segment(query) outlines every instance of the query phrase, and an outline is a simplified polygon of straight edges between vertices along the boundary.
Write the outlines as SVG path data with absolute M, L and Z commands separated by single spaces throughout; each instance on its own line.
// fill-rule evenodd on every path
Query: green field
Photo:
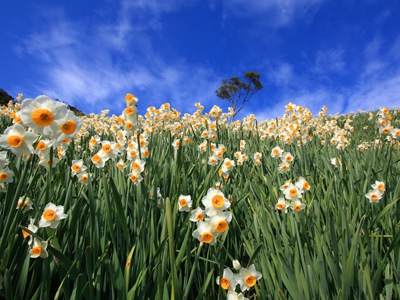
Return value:
M 0 189 L 0 299 L 244 299 L 315 299 L 400 299 L 400 143 L 400 115 L 397 109 L 383 109 L 346 115 L 329 115 L 323 110 L 315 117 L 307 109 L 288 103 L 285 116 L 270 120 L 258 120 L 253 116 L 229 123 L 229 114 L 223 114 L 216 108 L 206 114 L 200 104 L 194 115 L 181 114 L 165 104 L 160 109 L 150 108 L 145 116 L 137 116 L 136 106 L 129 103 L 121 116 L 91 115 L 76 119 L 71 115 L 57 116 L 64 108 L 44 101 L 40 109 L 36 100 L 2 108 L 0 127 Z M 226 289 L 226 267 L 231 269 L 230 294 Z M 21 131 L 20 119 L 36 132 Z M 282 150 L 273 158 L 276 145 Z M 242 285 L 232 285 L 235 280 L 242 280 Z

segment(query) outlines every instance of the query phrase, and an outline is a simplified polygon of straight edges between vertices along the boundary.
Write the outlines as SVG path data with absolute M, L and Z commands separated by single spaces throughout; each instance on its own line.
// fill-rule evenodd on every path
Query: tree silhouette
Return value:
M 10 100 L 14 100 L 15 99 L 4 90 L 5 89 L 0 88 L 0 105 L 7 105 Z
M 243 74 L 244 81 L 242 81 L 237 77 L 233 77 L 229 79 L 223 79 L 221 87 L 216 91 L 216 95 L 223 100 L 225 100 L 231 103 L 233 107 L 233 111 L 232 120 L 233 121 L 235 116 L 240 112 L 246 102 L 250 100 L 253 95 L 263 88 L 263 86 L 260 81 L 260 74 L 257 72 L 250 71 Z M 237 109 L 239 103 L 241 104 Z

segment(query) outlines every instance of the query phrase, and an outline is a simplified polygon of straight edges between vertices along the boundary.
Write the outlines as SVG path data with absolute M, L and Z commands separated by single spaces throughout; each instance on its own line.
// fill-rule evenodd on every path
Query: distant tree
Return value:
M 222 85 L 216 92 L 216 96 L 231 103 L 233 108 L 233 112 L 232 121 L 234 118 L 241 110 L 246 102 L 250 100 L 253 95 L 263 88 L 263 86 L 260 81 L 260 74 L 257 72 L 250 71 L 243 74 L 244 81 L 242 81 L 237 77 L 233 77 L 229 79 L 222 79 Z M 238 104 L 240 105 L 238 109 Z
M 5 90 L 0 88 L 0 105 L 7 105 L 10 100 L 12 100 L 13 102 L 14 98 L 10 95 L 9 95 Z

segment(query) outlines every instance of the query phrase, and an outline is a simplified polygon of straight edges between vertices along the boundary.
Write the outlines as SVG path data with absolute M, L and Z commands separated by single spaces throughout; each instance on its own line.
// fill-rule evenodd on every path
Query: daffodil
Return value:
M 17 203 L 17 205 L 16 209 L 22 209 L 23 214 L 29 210 L 33 209 L 32 205 L 33 203 L 29 197 L 23 196 L 21 197 L 20 197 Z
M 370 203 L 378 203 L 380 199 L 381 199 L 383 195 L 378 189 L 373 189 L 375 190 L 371 190 L 364 196 L 369 199 Z
M 132 172 L 128 174 L 129 179 L 136 185 L 138 185 L 143 179 L 143 178 L 140 173 L 141 172 L 139 172 L 132 170 Z
M 237 283 L 236 278 L 234 274 L 229 267 L 228 267 L 224 269 L 221 279 L 219 275 L 216 279 L 216 283 L 221 286 L 221 288 L 225 290 L 229 290 L 234 291 L 236 287 Z
M 208 221 L 201 221 L 203 222 L 198 222 L 197 228 L 194 232 L 193 230 L 192 236 L 197 239 L 202 243 L 211 244 L 209 245 L 214 245 L 216 241 L 216 239 L 219 235 L 214 229 L 212 224 Z
M 278 202 L 275 207 L 275 209 L 279 210 L 285 213 L 287 213 L 287 209 L 290 205 L 289 201 L 288 203 L 284 198 L 280 198 L 279 197 Z
M 306 181 L 304 177 L 299 177 L 299 179 L 295 184 L 295 186 L 299 188 L 299 189 L 303 191 L 307 191 L 311 188 L 309 183 Z
M 0 183 L 6 183 L 13 182 L 14 173 L 12 171 L 7 168 L 5 169 L 0 169 Z
M 83 160 L 81 159 L 79 160 L 72 160 L 71 172 L 72 170 L 72 175 L 76 175 L 81 172 L 85 171 L 87 168 L 87 167 L 83 165 Z
M 34 99 L 26 99 L 22 102 L 21 111 L 21 116 L 23 124 L 34 129 L 35 133 L 41 134 L 45 136 L 50 136 L 58 130 L 59 124 L 56 122 L 59 121 L 65 117 L 68 109 L 66 104 L 61 102 L 55 101 L 46 96 L 42 95 Z
M 203 197 L 201 201 L 205 207 L 206 214 L 209 216 L 213 216 L 224 210 L 228 208 L 231 204 L 228 199 L 225 198 L 224 194 L 220 191 L 214 188 L 210 188 L 207 192 L 206 196 Z
M 253 263 L 248 269 L 246 268 L 242 268 L 240 269 L 240 273 L 236 275 L 236 279 L 239 285 L 242 292 L 246 291 L 253 287 L 257 282 L 257 280 L 258 280 L 262 278 L 262 274 L 257 271 Z
M 27 155 L 33 153 L 33 148 L 32 144 L 40 137 L 36 134 L 25 130 L 23 126 L 19 124 L 14 124 L 6 129 L 2 135 L 0 135 L 0 147 L 5 149 L 9 149 L 13 153 L 18 156 Z
M 91 176 L 92 175 L 86 172 L 87 171 L 83 171 L 81 172 L 76 175 L 78 179 L 78 183 L 79 182 L 82 184 L 87 185 L 89 181 L 89 179 Z
M 249 298 L 243 297 L 245 296 L 241 293 L 237 294 L 236 292 L 232 291 L 228 291 L 227 296 L 227 300 L 249 300 Z
M 188 212 L 190 211 L 192 204 L 191 196 L 189 195 L 186 196 L 182 195 L 178 198 L 178 209 L 181 213 L 183 211 Z
M 197 207 L 197 208 L 191 211 L 189 220 L 193 222 L 199 222 L 203 221 L 205 217 L 205 213 L 203 209 L 201 207 Z
M 36 239 L 34 239 L 33 245 L 31 249 L 30 250 L 30 257 L 33 258 L 41 257 L 42 258 L 47 258 L 48 256 L 47 247 L 48 243 L 44 241 L 40 241 Z
M 302 210 L 306 207 L 306 204 L 302 203 L 300 200 L 296 200 L 292 202 L 291 201 L 290 207 L 293 211 L 298 212 Z
M 34 233 L 38 230 L 38 227 L 34 225 L 34 219 L 31 218 L 30 220 L 30 224 L 27 227 L 27 229 Z M 22 230 L 23 238 L 25 239 L 29 237 L 28 244 L 29 245 L 31 245 L 33 240 L 32 235 L 26 231 L 24 230 Z
M 382 195 L 384 193 L 386 188 L 385 187 L 385 183 L 380 181 L 375 181 L 375 183 L 371 185 L 374 190 L 378 190 Z
M 60 205 L 56 206 L 56 205 L 52 203 L 48 203 L 45 207 L 42 215 L 38 225 L 40 227 L 44 227 L 57 228 L 57 227 L 61 220 L 66 218 L 67 216 L 64 212 L 64 207 Z
M 230 212 L 219 211 L 216 215 L 212 216 L 209 221 L 213 225 L 216 232 L 221 233 L 225 232 L 229 227 L 229 223 L 231 222 L 232 218 L 232 213 Z

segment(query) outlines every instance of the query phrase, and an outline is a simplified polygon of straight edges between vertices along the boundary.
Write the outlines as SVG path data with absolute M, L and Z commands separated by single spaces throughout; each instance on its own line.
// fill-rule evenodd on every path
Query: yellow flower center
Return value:
M 54 210 L 50 209 L 49 209 L 43 212 L 43 218 L 47 221 L 52 221 L 56 216 L 56 212 Z
M 212 242 L 213 238 L 213 237 L 212 233 L 208 232 L 204 232 L 201 237 L 202 242 L 207 243 L 208 243 Z
M 130 115 L 134 113 L 134 108 L 130 106 L 129 106 L 125 109 L 125 113 L 128 115 Z
M 54 118 L 51 112 L 47 109 L 37 109 L 33 111 L 31 115 L 31 118 L 34 123 L 39 126 L 48 126 L 52 124 L 54 120 Z
M 127 95 L 126 93 L 125 99 L 127 103 L 131 103 L 134 99 L 134 95 L 130 93 L 128 93 Z
M 220 195 L 216 195 L 214 196 L 213 196 L 211 200 L 212 204 L 215 208 L 221 208 L 224 204 L 224 197 Z
M 78 172 L 79 172 L 81 168 L 78 164 L 74 164 L 72 167 L 73 171 Z
M 292 197 L 296 197 L 298 193 L 297 190 L 298 189 L 291 189 L 290 192 L 290 196 Z
M 371 196 L 371 200 L 376 201 L 378 198 L 379 197 L 375 194 L 372 194 Z
M 81 181 L 82 181 L 86 182 L 88 179 L 88 177 L 84 175 L 84 176 L 81 177 Z
M 245 284 L 249 287 L 253 287 L 256 283 L 256 278 L 252 275 L 248 275 L 250 276 L 247 276 L 245 280 Z
M 93 162 L 95 163 L 99 163 L 101 161 L 101 157 L 97 154 L 95 154 L 92 158 Z
M 230 284 L 230 283 L 229 279 L 225 278 L 222 278 L 220 281 L 220 286 L 225 290 L 227 290 L 229 288 Z
M 204 215 L 201 213 L 199 213 L 196 217 L 196 218 L 198 221 L 202 221 L 204 219 Z
M 42 250 L 42 248 L 38 246 L 35 247 L 34 247 L 31 249 L 31 253 L 37 256 L 39 256 L 41 254 Z
M 46 149 L 47 147 L 45 142 L 41 141 L 40 141 L 36 147 L 36 149 L 41 151 Z
M 384 184 L 379 184 L 378 187 L 379 192 L 380 191 L 384 191 L 385 189 L 385 188 Z
M 111 151 L 111 146 L 108 144 L 102 146 L 102 150 L 107 153 Z
M 227 221 L 226 220 L 222 220 L 218 222 L 215 228 L 216 231 L 219 232 L 223 232 L 227 230 L 229 226 Z
M 125 125 L 125 127 L 129 130 L 133 128 L 133 124 L 131 122 L 127 122 Z
M 273 153 L 275 156 L 279 155 L 280 151 L 277 149 L 275 149 L 274 148 Z
M 138 180 L 136 179 L 138 179 L 136 175 L 132 174 L 131 176 L 130 174 L 130 180 L 134 182 Z
M 67 122 L 60 126 L 61 131 L 65 134 L 70 135 L 74 133 L 77 127 L 77 125 L 74 121 L 70 120 L 67 120 Z
M 12 135 L 8 137 L 7 141 L 9 145 L 15 148 L 19 147 L 22 143 L 23 142 L 23 138 L 19 136 L 15 135 Z
M 186 207 L 187 203 L 188 202 L 184 199 L 181 199 L 179 202 L 180 206 L 182 207 Z
M 277 203 L 277 206 L 279 210 L 283 210 L 285 206 L 283 203 L 279 203 L 278 205 Z

